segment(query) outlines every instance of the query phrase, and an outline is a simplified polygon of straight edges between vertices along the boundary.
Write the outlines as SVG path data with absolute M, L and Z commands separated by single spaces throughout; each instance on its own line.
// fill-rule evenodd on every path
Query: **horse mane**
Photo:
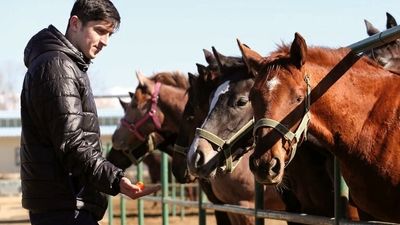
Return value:
M 345 48 L 343 47 L 334 49 L 334 48 L 323 47 L 319 46 L 308 46 L 307 53 L 307 57 L 306 61 L 316 63 L 319 65 L 329 67 L 333 67 L 340 61 L 350 52 L 350 48 Z M 272 61 L 289 55 L 290 51 L 290 44 L 282 44 L 277 46 L 277 50 L 271 53 L 268 61 Z M 377 68 L 381 67 L 381 66 L 369 58 L 364 56 L 360 59 L 358 63 L 356 63 L 351 67 L 354 69 L 362 68 L 368 65 Z
M 161 72 L 157 73 L 149 78 L 155 82 L 160 82 L 166 85 L 168 85 L 176 87 L 183 89 L 187 89 L 189 87 L 189 83 L 187 77 L 183 73 L 176 71 L 172 71 L 174 72 Z

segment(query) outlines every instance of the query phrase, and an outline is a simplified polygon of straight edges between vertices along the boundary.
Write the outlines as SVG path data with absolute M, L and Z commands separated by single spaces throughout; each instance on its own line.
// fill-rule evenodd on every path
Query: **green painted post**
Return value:
M 176 200 L 176 184 L 174 176 L 171 177 L 172 185 L 172 199 Z M 172 216 L 175 217 L 176 215 L 176 204 L 173 204 L 172 207 Z
M 263 185 L 259 183 L 254 179 L 255 187 L 255 224 L 258 225 L 264 225 L 264 218 L 257 218 L 257 216 L 256 215 L 258 210 L 263 210 L 264 208 L 264 187 Z
M 168 157 L 166 153 L 162 152 L 161 155 L 161 172 L 162 192 L 162 223 L 163 225 L 167 225 L 169 224 L 169 220 L 168 216 L 169 212 L 168 204 L 164 202 L 164 199 L 168 197 Z
M 113 224 L 113 218 L 114 214 L 113 209 L 113 196 L 110 196 L 109 194 L 108 199 L 108 210 L 107 208 L 108 214 L 108 224 L 111 225 Z M 106 156 L 106 155 L 111 149 L 111 143 L 108 142 L 103 148 L 103 155 Z
M 112 196 L 108 196 L 108 224 L 111 225 L 113 224 L 113 213 L 114 215 L 113 208 L 113 199 L 112 199 L 113 197 Z
M 185 191 L 184 184 L 180 184 L 180 198 L 182 201 L 185 200 Z M 181 206 L 180 209 L 180 217 L 182 221 L 185 216 L 185 207 Z
M 349 197 L 348 199 L 349 192 L 348 188 L 342 176 L 341 175 L 339 161 L 336 156 L 335 158 L 334 156 L 334 177 L 335 181 L 334 186 L 335 202 L 334 200 L 335 208 L 335 224 L 339 224 L 340 220 L 345 218 L 346 216 L 346 206 L 348 202 Z
M 125 198 L 121 195 L 120 196 L 120 217 L 121 225 L 126 225 L 126 202 Z
M 138 215 L 138 225 L 144 225 L 144 204 L 143 200 L 139 198 L 137 201 Z M 137 172 L 136 177 L 137 181 L 142 181 L 143 183 L 143 163 L 139 163 L 137 166 Z
M 199 209 L 199 225 L 206 225 L 206 210 L 202 208 L 203 198 L 203 192 L 201 188 L 199 182 L 198 184 L 198 188 L 199 186 L 198 191 L 199 189 L 198 194 L 198 199 L 199 197 L 198 201 L 199 207 L 198 205 Z

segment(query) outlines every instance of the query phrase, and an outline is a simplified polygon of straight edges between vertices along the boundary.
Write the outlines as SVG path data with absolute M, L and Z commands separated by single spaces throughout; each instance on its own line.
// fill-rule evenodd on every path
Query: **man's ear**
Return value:
M 69 27 L 70 31 L 75 32 L 76 32 L 81 29 L 82 24 L 79 18 L 75 15 L 73 16 L 71 16 L 69 20 Z

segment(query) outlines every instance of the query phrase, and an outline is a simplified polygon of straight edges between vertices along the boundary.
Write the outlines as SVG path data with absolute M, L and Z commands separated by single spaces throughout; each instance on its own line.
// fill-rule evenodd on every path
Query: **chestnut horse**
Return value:
M 396 40 L 366 52 L 368 56 L 386 69 L 392 72 L 400 74 L 400 39 L 396 39 Z M 386 26 L 387 30 L 398 25 L 394 17 L 390 13 L 386 13 L 387 19 Z M 364 20 L 366 26 L 367 34 L 371 36 L 381 32 L 376 28 L 368 21 Z
M 267 57 L 263 57 L 243 44 L 238 43 L 244 59 L 249 69 L 255 77 L 255 82 L 250 95 L 256 121 L 254 132 L 256 139 L 256 148 L 249 162 L 252 171 L 259 182 L 266 184 L 277 184 L 282 182 L 285 166 L 290 158 L 294 156 L 296 146 L 306 138 L 315 143 L 326 147 L 338 158 L 343 176 L 349 187 L 351 197 L 357 206 L 372 216 L 380 220 L 395 222 L 400 222 L 400 119 L 400 97 L 398 93 L 400 86 L 400 76 L 385 70 L 370 59 L 363 57 L 357 62 L 335 83 L 329 84 L 336 74 L 328 72 L 350 52 L 347 48 L 333 49 L 318 47 L 308 48 L 304 39 L 296 32 L 293 43 L 289 46 L 284 45 Z
M 254 189 L 253 180 L 248 164 L 248 159 L 253 150 L 246 151 L 242 149 L 250 148 L 253 142 L 252 133 L 252 126 L 247 125 L 253 121 L 253 110 L 249 101 L 249 92 L 254 83 L 254 77 L 250 74 L 241 59 L 226 58 L 214 50 L 221 72 L 220 87 L 214 89 L 226 89 L 226 91 L 213 99 L 214 103 L 210 109 L 208 115 L 201 124 L 201 128 L 198 129 L 191 150 L 192 155 L 189 159 L 189 167 L 192 173 L 207 179 L 213 184 L 213 180 L 223 176 L 229 177 L 232 181 L 238 180 L 247 186 L 246 191 L 252 193 Z M 302 148 L 299 154 L 288 168 L 288 173 L 285 178 L 285 183 L 280 187 L 281 195 L 287 207 L 286 211 L 332 217 L 334 213 L 333 178 L 333 155 L 320 147 L 308 142 Z M 229 175 L 220 167 L 226 167 L 226 156 L 223 152 L 230 147 L 232 152 L 228 152 L 234 160 L 242 160 L 237 163 L 238 167 Z M 251 132 L 239 134 L 239 130 L 247 126 Z M 232 141 L 223 145 L 216 143 L 215 139 Z M 348 216 L 355 220 L 359 217 L 350 212 Z M 227 191 L 223 193 L 234 195 Z M 267 200 L 266 205 L 271 204 Z M 235 136 L 239 138 L 230 139 Z

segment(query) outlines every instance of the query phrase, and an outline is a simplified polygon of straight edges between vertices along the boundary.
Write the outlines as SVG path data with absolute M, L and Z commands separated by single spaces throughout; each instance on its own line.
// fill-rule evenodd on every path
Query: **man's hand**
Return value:
M 147 188 L 144 188 L 142 191 L 139 186 L 136 185 L 131 183 L 131 182 L 128 178 L 124 177 L 122 177 L 119 184 L 120 186 L 120 192 L 125 195 L 131 198 L 132 199 L 136 199 L 146 195 L 148 195 L 157 191 L 161 189 L 161 186 L 159 185 Z

